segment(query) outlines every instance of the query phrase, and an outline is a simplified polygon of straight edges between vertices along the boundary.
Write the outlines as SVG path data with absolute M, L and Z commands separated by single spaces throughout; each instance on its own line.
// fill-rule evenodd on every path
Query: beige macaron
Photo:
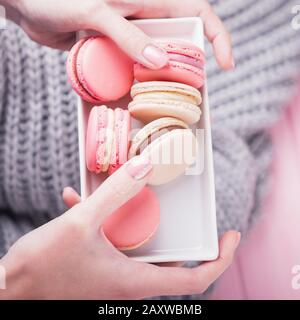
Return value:
M 131 88 L 131 94 L 133 101 L 129 104 L 128 109 L 133 117 L 145 123 L 147 123 L 162 117 L 174 117 L 181 120 L 190 125 L 199 121 L 201 114 L 201 110 L 199 106 L 202 102 L 201 94 L 198 90 L 191 86 L 174 82 L 153 81 L 149 82 L 137 83 Z
M 170 117 L 165 117 L 153 121 L 148 124 L 138 132 L 134 138 L 133 138 L 129 152 L 129 158 L 142 154 L 144 156 L 148 158 L 153 166 L 153 170 L 149 182 L 150 185 L 161 185 L 172 181 L 181 175 L 185 173 L 186 169 L 196 161 L 198 147 L 196 137 L 184 122 L 178 119 Z

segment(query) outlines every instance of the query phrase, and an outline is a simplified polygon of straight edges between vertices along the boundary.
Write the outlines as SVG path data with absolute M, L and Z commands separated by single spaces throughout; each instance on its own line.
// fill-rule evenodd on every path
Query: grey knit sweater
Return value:
M 292 93 L 297 75 L 300 71 L 300 31 L 293 30 L 290 23 L 292 17 L 291 8 L 298 1 L 276 0 L 211 1 L 232 34 L 237 67 L 235 71 L 226 73 L 219 70 L 213 58 L 211 49 L 207 45 L 207 69 L 210 100 L 212 115 L 216 184 L 218 225 L 220 233 L 232 228 L 245 232 L 259 211 L 267 180 L 267 170 L 271 157 L 271 146 L 266 130 L 276 121 L 285 103 Z M 26 35 L 15 25 L 9 24 L 6 30 L 0 32 L 0 257 L 4 254 L 14 241 L 24 233 L 58 215 L 65 210 L 61 196 L 64 187 L 69 185 L 79 190 L 79 175 L 77 129 L 76 98 L 68 83 L 65 70 L 66 53 L 39 46 L 28 39 Z

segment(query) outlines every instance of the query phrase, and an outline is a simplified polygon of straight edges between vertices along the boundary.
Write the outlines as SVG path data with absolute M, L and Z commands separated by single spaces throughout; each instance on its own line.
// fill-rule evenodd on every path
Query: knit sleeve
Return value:
M 7 76 L 6 67 L 5 46 L 3 41 L 4 34 L 8 30 L 0 30 L 0 258 L 5 255 L 8 250 L 13 243 L 20 237 L 25 233 L 32 229 L 33 227 L 29 220 L 23 217 L 16 221 L 12 213 L 8 208 L 8 205 L 5 199 L 5 191 L 3 187 L 4 175 L 4 161 L 5 127 L 4 123 L 6 118 L 5 97 L 5 93 L 7 81 L 6 74 Z
M 22 29 L 12 23 L 7 23 L 7 29 L 3 32 L 0 44 L 4 49 L 5 82 L 3 115 L 0 126 L 3 133 L 0 137 L 0 147 L 3 151 L 0 155 L 0 189 L 0 208 L 7 207 L 18 217 L 29 216 L 38 225 L 45 223 L 65 211 L 66 207 L 61 196 L 64 187 L 71 186 L 75 189 L 79 190 L 79 169 L 77 123 L 77 99 L 68 82 L 65 67 L 67 53 L 41 46 L 29 39 Z
M 220 71 L 214 60 L 212 52 L 208 44 L 208 59 L 207 63 L 208 85 L 212 117 L 216 184 L 217 209 L 218 223 L 220 234 L 229 229 L 237 229 L 245 233 L 258 215 L 265 195 L 268 189 L 269 165 L 272 158 L 272 145 L 267 131 L 277 120 L 288 101 L 292 96 L 296 85 L 296 80 L 300 72 L 300 34 L 291 27 L 291 16 L 290 11 L 295 1 L 265 0 L 258 1 L 246 0 L 239 4 L 234 0 L 212 1 L 216 10 L 228 28 L 232 36 L 236 67 L 235 71 L 226 72 Z
M 7 209 L 6 211 L 2 210 L 0 213 L 0 259 L 4 256 L 12 245 L 22 236 L 33 229 L 34 227 L 32 223 L 28 218 L 24 217 L 19 217 L 16 221 L 12 214 Z

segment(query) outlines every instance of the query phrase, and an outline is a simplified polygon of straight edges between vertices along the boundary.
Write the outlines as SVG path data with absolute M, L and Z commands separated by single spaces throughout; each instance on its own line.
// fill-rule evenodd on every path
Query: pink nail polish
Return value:
M 169 61 L 169 57 L 167 53 L 162 49 L 152 44 L 148 44 L 143 51 L 143 55 L 145 59 L 155 67 L 157 68 L 161 68 L 165 66 L 168 62 Z
M 153 167 L 152 166 L 149 160 L 149 159 L 146 158 L 141 156 L 136 156 L 138 157 L 133 158 L 128 164 L 126 169 L 130 176 L 136 180 L 141 180 L 147 176 L 152 170 Z

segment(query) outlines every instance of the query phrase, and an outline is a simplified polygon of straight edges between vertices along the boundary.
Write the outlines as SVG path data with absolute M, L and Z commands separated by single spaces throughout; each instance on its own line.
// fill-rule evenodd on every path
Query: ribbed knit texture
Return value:
M 210 46 L 207 45 L 207 68 L 209 92 L 212 118 L 216 184 L 217 208 L 219 234 L 231 228 L 246 232 L 259 211 L 267 180 L 267 170 L 272 155 L 270 142 L 266 131 L 278 118 L 287 100 L 291 96 L 297 75 L 300 71 L 300 31 L 293 30 L 290 23 L 292 18 L 291 8 L 298 1 L 276 0 L 212 1 L 216 10 L 232 34 L 235 58 L 237 67 L 235 71 L 227 72 L 221 71 L 215 63 Z M 79 174 L 77 128 L 76 98 L 68 83 L 65 70 L 66 54 L 34 44 L 17 26 L 9 24 L 7 30 L 0 32 L 0 256 L 4 254 L 10 246 L 21 234 L 62 213 L 65 209 L 61 196 L 63 188 L 69 185 L 79 190 Z

